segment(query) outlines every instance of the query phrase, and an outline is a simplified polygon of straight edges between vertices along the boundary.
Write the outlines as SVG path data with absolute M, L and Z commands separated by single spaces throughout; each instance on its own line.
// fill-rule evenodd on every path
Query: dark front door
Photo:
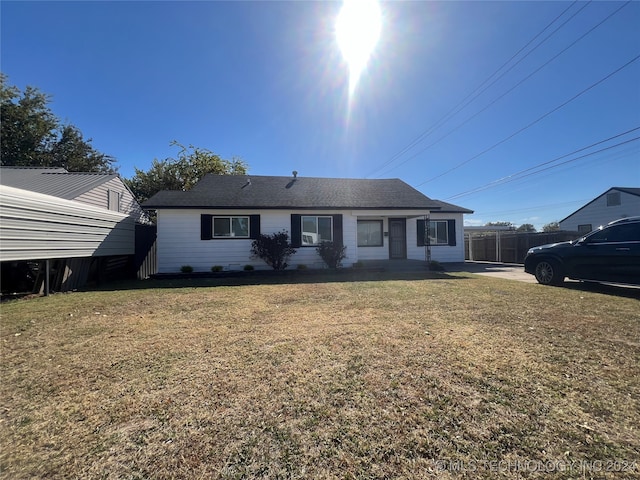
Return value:
M 389 257 L 391 259 L 406 259 L 407 256 L 406 251 L 406 219 L 402 218 L 389 218 L 389 250 L 390 248 Z

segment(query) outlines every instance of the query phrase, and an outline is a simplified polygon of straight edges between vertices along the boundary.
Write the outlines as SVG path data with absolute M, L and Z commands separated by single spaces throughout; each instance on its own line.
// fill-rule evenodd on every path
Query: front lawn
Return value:
M 150 281 L 135 289 L 74 293 L 1 304 L 0 477 L 10 479 L 35 478 L 625 478 L 640 477 L 640 302 L 634 298 L 573 288 L 555 288 L 463 274 L 431 279 L 286 283 L 211 287 L 208 281 L 176 282 Z

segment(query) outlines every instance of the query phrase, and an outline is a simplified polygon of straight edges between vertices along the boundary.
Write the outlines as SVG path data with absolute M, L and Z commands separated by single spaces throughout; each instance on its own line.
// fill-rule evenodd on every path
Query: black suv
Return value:
M 574 241 L 538 246 L 528 250 L 524 267 L 526 272 L 534 275 L 539 283 L 546 285 L 560 285 L 566 276 L 572 279 L 621 283 L 640 285 L 640 217 L 630 217 L 611 222 Z

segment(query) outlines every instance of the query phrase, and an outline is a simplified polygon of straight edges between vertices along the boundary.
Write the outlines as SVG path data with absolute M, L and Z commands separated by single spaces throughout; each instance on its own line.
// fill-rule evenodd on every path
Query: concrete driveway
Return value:
M 528 283 L 537 283 L 534 276 L 524 272 L 524 266 L 520 264 L 515 264 L 488 262 L 467 261 L 459 263 L 447 263 L 443 264 L 447 272 L 466 272 L 506 279 L 520 281 Z

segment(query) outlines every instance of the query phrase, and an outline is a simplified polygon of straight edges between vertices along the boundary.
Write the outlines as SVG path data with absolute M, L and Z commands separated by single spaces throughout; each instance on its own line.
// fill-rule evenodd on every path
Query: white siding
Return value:
M 182 265 L 189 265 L 197 272 L 209 272 L 212 266 L 220 265 L 226 270 L 242 270 L 247 263 L 258 269 L 271 269 L 260 259 L 250 257 L 252 239 L 220 239 L 200 240 L 201 214 L 211 214 L 223 216 L 238 216 L 260 214 L 261 234 L 271 234 L 285 230 L 291 235 L 291 213 L 312 214 L 308 212 L 235 210 L 230 211 L 206 210 L 158 210 L 157 215 L 158 234 L 157 241 L 158 269 L 159 273 L 179 272 Z M 327 210 L 317 214 L 343 214 L 343 240 L 347 248 L 347 259 L 343 262 L 346 267 L 357 260 L 354 256 L 356 251 L 356 219 L 343 211 Z M 315 247 L 300 247 L 290 261 L 290 269 L 302 264 L 310 268 L 322 268 L 324 264 L 318 255 Z
M 442 245 L 431 246 L 431 259 L 442 263 L 457 262 L 464 262 L 464 239 L 463 214 L 431 213 L 430 220 L 455 220 L 456 224 L 456 246 Z M 407 241 L 408 245 L 407 254 L 407 258 L 415 260 L 425 260 L 425 247 L 417 245 L 417 218 L 407 220 Z
M 347 258 L 342 262 L 346 268 L 359 260 L 389 259 L 388 237 L 384 237 L 384 245 L 380 247 L 357 247 L 357 227 L 358 211 L 325 210 L 316 212 L 288 210 L 276 211 L 234 210 L 166 209 L 157 211 L 158 236 L 157 247 L 159 273 L 179 272 L 182 266 L 189 265 L 197 272 L 210 272 L 212 266 L 221 265 L 225 270 L 241 270 L 247 264 L 253 265 L 255 269 L 270 269 L 263 261 L 250 256 L 252 239 L 223 239 L 201 240 L 201 214 L 210 214 L 224 216 L 238 216 L 260 214 L 261 233 L 270 234 L 285 230 L 291 235 L 291 214 L 312 215 L 322 215 L 343 214 L 343 242 L 346 247 Z M 431 219 L 456 219 L 456 246 L 432 246 L 432 259 L 442 262 L 464 262 L 464 247 L 462 214 L 432 214 Z M 302 264 L 310 268 L 323 268 L 324 264 L 318 255 L 315 247 L 299 247 L 290 260 L 290 269 Z M 408 259 L 425 260 L 425 247 L 417 247 L 417 218 L 407 218 L 407 255 Z M 403 216 L 391 211 L 384 211 L 378 218 L 384 219 L 383 230 L 388 232 L 388 217 L 398 217 Z M 367 212 L 366 219 L 376 218 L 371 212 Z
M 7 261 L 118 255 L 129 255 L 134 253 L 134 224 L 133 219 L 125 215 L 71 201 L 29 191 L 4 186 L 0 186 L 0 261 Z
M 584 207 L 568 217 L 560 223 L 561 230 L 578 231 L 578 225 L 584 225 L 591 224 L 593 229 L 606 224 L 617 219 L 640 215 L 640 196 L 634 195 L 617 190 L 613 190 L 602 195 Z M 614 206 L 607 206 L 607 193 L 620 192 L 620 205 Z
M 132 216 L 137 222 L 145 224 L 150 223 L 146 214 L 135 199 L 131 192 L 124 184 L 121 179 L 116 177 L 93 189 L 73 199 L 75 201 L 126 214 Z M 117 192 L 119 195 L 119 205 L 117 209 L 110 205 L 109 198 L 110 192 Z

